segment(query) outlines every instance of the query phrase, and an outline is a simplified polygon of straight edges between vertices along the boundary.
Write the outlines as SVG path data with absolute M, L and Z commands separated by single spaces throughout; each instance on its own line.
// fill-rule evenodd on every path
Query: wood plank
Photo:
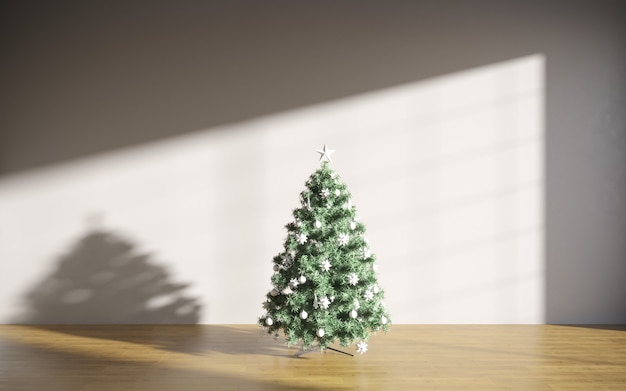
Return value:
M 309 353 L 299 358 L 293 357 L 298 348 L 288 348 L 280 341 L 275 341 L 254 325 L 62 325 L 46 326 L 0 325 L 0 390 L 211 390 L 319 390 L 323 389 L 406 390 L 626 390 L 626 327 L 586 327 L 543 325 L 394 325 L 388 334 L 374 336 L 370 340 L 368 353 L 351 357 L 330 351 Z

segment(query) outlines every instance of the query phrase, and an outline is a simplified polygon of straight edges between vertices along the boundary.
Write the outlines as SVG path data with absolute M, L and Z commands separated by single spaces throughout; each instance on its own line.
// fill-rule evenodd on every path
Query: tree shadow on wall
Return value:
M 55 269 L 32 289 L 25 297 L 27 312 L 18 323 L 33 324 L 191 324 L 199 322 L 201 307 L 197 299 L 185 294 L 185 289 L 190 285 L 173 282 L 166 268 L 154 262 L 150 254 L 139 252 L 131 241 L 117 234 L 96 228 L 80 238 L 67 254 L 60 257 Z

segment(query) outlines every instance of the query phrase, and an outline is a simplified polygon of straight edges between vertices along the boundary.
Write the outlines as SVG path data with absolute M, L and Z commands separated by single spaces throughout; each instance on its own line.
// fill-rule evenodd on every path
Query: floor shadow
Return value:
M 195 324 L 200 320 L 201 306 L 197 298 L 192 297 L 185 293 L 188 284 L 174 282 L 167 269 L 154 261 L 152 255 L 138 251 L 134 243 L 118 234 L 100 229 L 94 229 L 84 235 L 72 247 L 69 252 L 59 258 L 53 271 L 39 282 L 25 295 L 26 313 L 14 323 L 33 324 Z

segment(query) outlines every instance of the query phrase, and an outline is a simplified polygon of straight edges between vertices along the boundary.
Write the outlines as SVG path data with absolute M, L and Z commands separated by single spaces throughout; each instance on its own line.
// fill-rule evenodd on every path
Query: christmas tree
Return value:
M 355 344 L 359 354 L 367 351 L 367 340 L 371 331 L 388 331 L 390 320 L 384 302 L 384 293 L 377 281 L 377 270 L 376 257 L 370 250 L 364 226 L 360 221 L 356 209 L 352 204 L 351 195 L 341 178 L 329 167 L 331 151 L 325 145 L 319 152 L 321 165 L 307 180 L 305 190 L 300 193 L 301 206 L 293 211 L 294 220 L 285 226 L 288 232 L 283 251 L 273 258 L 272 288 L 267 294 L 263 306 L 266 312 L 258 321 L 269 333 L 278 336 L 279 331 L 283 332 L 289 346 L 301 343 L 303 350 L 316 346 L 323 350 L 338 341 L 343 347 Z

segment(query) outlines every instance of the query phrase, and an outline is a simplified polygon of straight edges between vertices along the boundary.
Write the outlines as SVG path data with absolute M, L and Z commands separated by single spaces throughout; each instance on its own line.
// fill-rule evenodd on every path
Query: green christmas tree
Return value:
M 273 258 L 272 288 L 267 294 L 263 306 L 266 312 L 258 321 L 269 333 L 278 336 L 279 331 L 283 331 L 289 346 L 301 343 L 303 350 L 316 346 L 323 349 L 338 341 L 343 347 L 355 344 L 359 354 L 367 351 L 367 341 L 372 331 L 388 330 L 391 322 L 384 303 L 384 291 L 378 284 L 376 257 L 370 250 L 365 234 L 365 226 L 360 222 L 356 209 L 352 204 L 350 192 L 340 178 L 329 166 L 331 150 L 325 146 L 319 150 L 321 165 L 306 182 L 306 189 L 300 193 L 301 206 L 293 211 L 294 221 L 286 225 L 288 233 L 282 252 Z

